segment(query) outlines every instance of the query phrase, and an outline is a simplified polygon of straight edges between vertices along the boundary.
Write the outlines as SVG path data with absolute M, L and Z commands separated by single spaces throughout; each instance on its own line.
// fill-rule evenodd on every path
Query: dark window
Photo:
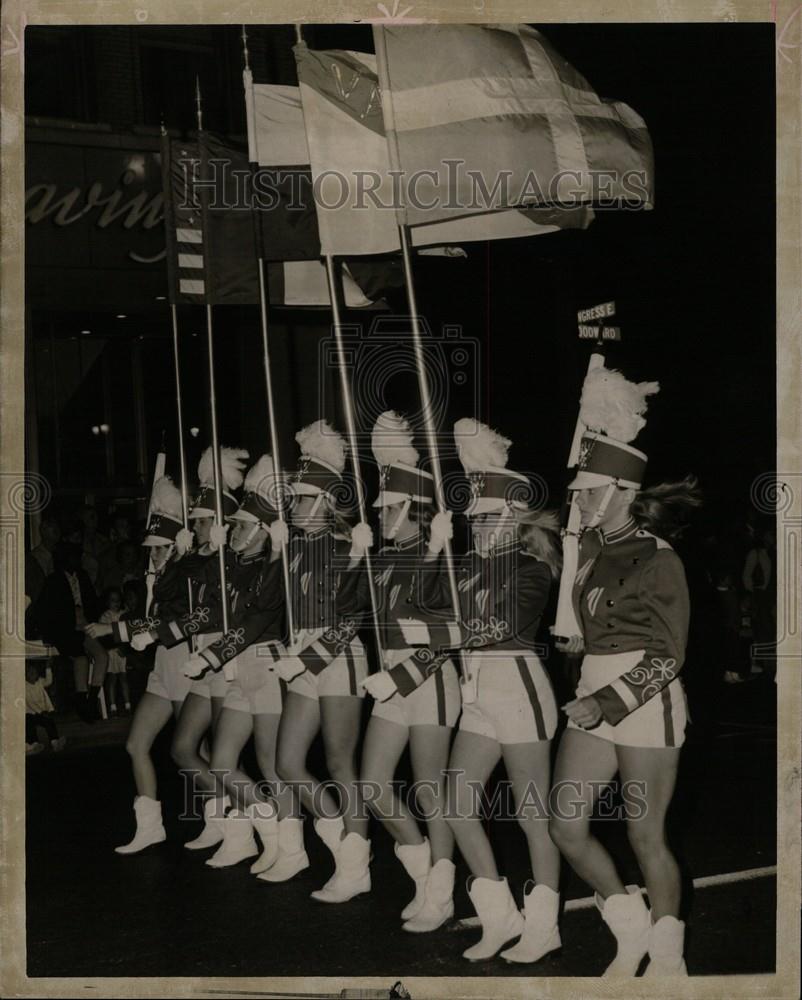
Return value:
M 25 29 L 25 112 L 26 116 L 65 119 L 75 121 L 95 121 L 95 107 L 87 72 L 88 63 L 87 38 L 85 29 L 72 27 L 46 27 L 36 26 Z
M 197 127 L 196 108 L 196 78 L 200 83 L 204 127 L 211 130 L 223 131 L 227 130 L 227 82 L 224 71 L 225 60 L 210 46 L 186 46 L 178 47 L 159 42 L 141 41 L 140 47 L 143 99 L 143 120 L 146 125 L 159 125 L 163 119 L 168 127 L 191 131 Z

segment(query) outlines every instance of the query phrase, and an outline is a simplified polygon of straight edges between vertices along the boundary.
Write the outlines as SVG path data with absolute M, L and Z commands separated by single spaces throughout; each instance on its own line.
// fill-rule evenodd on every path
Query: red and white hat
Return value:
M 250 456 L 246 450 L 226 447 L 222 447 L 220 453 L 220 470 L 224 488 L 222 492 L 222 511 L 224 519 L 232 516 L 239 506 L 238 502 L 231 491 L 238 488 L 243 483 L 244 461 Z M 198 467 L 199 489 L 188 515 L 189 519 L 204 517 L 215 517 L 216 511 L 212 447 L 208 447 L 202 454 Z
M 611 484 L 637 489 L 642 485 L 648 456 L 629 444 L 645 425 L 646 397 L 659 391 L 659 384 L 655 382 L 632 383 L 617 371 L 601 367 L 590 370 L 584 381 L 580 407 L 580 420 L 588 429 L 581 438 L 576 475 L 567 488 L 576 490 Z
M 419 454 L 412 444 L 412 435 L 407 421 L 392 411 L 386 411 L 378 417 L 372 433 L 372 451 L 380 470 L 379 495 L 373 503 L 373 507 L 383 507 L 407 501 L 414 501 L 425 504 L 432 504 L 434 497 L 434 487 L 432 474 L 417 467 Z
M 234 512 L 229 516 L 229 520 L 240 520 L 267 526 L 277 518 L 282 498 L 280 477 L 275 473 L 274 463 L 271 455 L 265 453 L 249 471 L 244 481 L 244 497 L 242 502 Z
M 454 436 L 460 461 L 471 483 L 471 500 L 465 513 L 470 516 L 491 512 L 498 512 L 509 508 L 526 509 L 528 505 L 527 500 L 532 494 L 531 484 L 526 476 L 506 468 L 507 456 L 511 442 L 484 424 L 472 418 L 463 418 L 454 424 Z
M 148 520 L 143 546 L 160 546 L 174 543 L 178 532 L 184 527 L 182 501 L 180 492 L 169 477 L 165 476 L 155 481 L 152 492 Z
M 296 440 L 300 447 L 301 455 L 297 469 L 290 479 L 290 485 L 295 495 L 308 495 L 315 496 L 321 493 L 334 498 L 336 487 L 342 482 L 342 474 L 345 464 L 345 442 L 343 437 L 324 420 L 319 420 L 299 431 L 296 435 Z

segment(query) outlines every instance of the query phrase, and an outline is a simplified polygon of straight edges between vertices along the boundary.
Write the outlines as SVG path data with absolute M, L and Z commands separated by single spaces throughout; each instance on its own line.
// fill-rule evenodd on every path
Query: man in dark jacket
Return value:
M 58 649 L 60 655 L 73 661 L 75 684 L 75 707 L 80 717 L 86 721 L 94 721 L 98 712 L 98 697 L 104 680 L 108 659 L 107 653 L 100 642 L 87 636 L 83 630 L 86 624 L 97 619 L 99 612 L 97 596 L 86 571 L 81 568 L 82 551 L 80 545 L 66 541 L 59 543 L 54 552 L 54 573 L 46 579 L 39 603 L 39 617 L 43 638 Z M 90 659 L 92 664 L 90 685 Z

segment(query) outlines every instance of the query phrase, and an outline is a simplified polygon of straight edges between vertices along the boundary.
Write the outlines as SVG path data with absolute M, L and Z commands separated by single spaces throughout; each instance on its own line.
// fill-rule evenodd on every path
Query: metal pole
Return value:
M 188 530 L 188 511 L 187 476 L 182 405 L 182 394 L 180 368 L 179 339 L 177 313 L 176 304 L 172 304 L 171 309 L 173 340 L 174 369 L 176 390 L 177 424 L 179 463 L 181 482 L 181 493 L 184 528 Z M 187 579 L 187 584 L 189 612 L 193 612 L 193 593 L 191 580 Z M 192 641 L 193 652 L 195 650 L 194 635 Z
M 264 271 L 264 261 L 259 257 L 258 264 L 263 358 L 265 376 L 269 429 L 274 468 L 276 472 L 279 496 L 278 515 L 280 521 L 285 524 L 285 496 L 281 479 L 281 469 L 272 384 L 271 367 L 269 352 L 267 302 Z M 292 603 L 292 598 L 287 547 L 283 544 L 281 550 L 282 567 L 286 599 L 287 619 L 290 643 L 295 644 L 295 630 Z
M 220 456 L 217 417 L 216 394 L 214 367 L 212 307 L 206 304 L 207 332 L 207 345 L 209 372 L 210 404 L 210 413 L 212 440 L 213 473 L 215 490 L 215 511 L 217 523 L 222 526 L 223 522 Z M 224 633 L 228 631 L 229 623 L 228 604 L 226 586 L 225 557 L 225 546 L 221 545 L 218 551 L 221 585 L 221 602 Z
M 222 479 L 218 430 L 214 362 L 213 326 L 212 307 L 209 301 L 210 287 L 208 253 L 204 253 L 204 288 L 206 303 L 207 346 L 209 375 L 210 401 L 210 415 L 212 438 L 213 473 L 215 493 L 215 512 L 217 524 L 223 527 Z M 220 593 L 223 634 L 227 633 L 229 628 L 229 612 L 226 579 L 225 554 L 225 544 L 221 544 L 218 551 L 220 578 Z M 203 131 L 201 96 L 199 79 L 196 75 L 196 103 L 200 161 L 202 174 L 204 162 L 202 135 Z M 231 681 L 236 675 L 236 670 L 231 661 L 227 661 L 223 669 L 226 680 Z M 206 227 L 205 195 L 201 192 L 201 206 L 204 231 Z
M 412 327 L 413 346 L 415 355 L 419 389 L 422 403 L 424 427 L 431 461 L 436 501 L 441 514 L 446 512 L 446 507 L 432 405 L 421 336 L 411 262 L 410 245 L 407 226 L 398 224 L 404 267 L 407 299 Z M 454 614 L 459 622 L 462 617 L 452 552 L 450 542 L 446 540 L 444 550 L 449 586 Z M 463 649 L 460 653 L 460 664 L 463 681 L 467 684 L 471 679 L 469 660 Z
M 342 333 L 342 328 L 333 257 L 327 253 L 325 261 L 334 326 L 338 358 L 338 366 L 345 413 L 346 426 L 355 478 L 360 521 L 367 522 L 366 504 L 358 452 L 357 439 L 350 385 L 346 371 L 346 359 Z M 375 590 L 370 553 L 365 551 L 365 567 L 373 616 L 374 631 L 380 668 L 384 669 L 384 656 L 379 625 L 378 606 Z

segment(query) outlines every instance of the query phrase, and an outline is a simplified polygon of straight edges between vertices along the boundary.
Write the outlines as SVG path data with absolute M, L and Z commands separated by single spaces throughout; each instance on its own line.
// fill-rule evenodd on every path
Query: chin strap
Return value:
M 502 512 L 501 517 L 495 530 L 491 532 L 488 547 L 490 553 L 495 549 L 499 536 L 505 523 L 511 516 L 511 509 L 509 504 L 505 504 Z
M 408 497 L 404 502 L 393 524 L 388 531 L 385 536 L 389 540 L 395 539 L 398 532 L 403 521 L 407 516 L 411 505 L 411 501 Z
M 608 485 L 602 500 L 597 510 L 589 523 L 586 527 L 590 529 L 597 527 L 604 515 L 611 499 L 618 485 L 618 481 L 614 480 Z

